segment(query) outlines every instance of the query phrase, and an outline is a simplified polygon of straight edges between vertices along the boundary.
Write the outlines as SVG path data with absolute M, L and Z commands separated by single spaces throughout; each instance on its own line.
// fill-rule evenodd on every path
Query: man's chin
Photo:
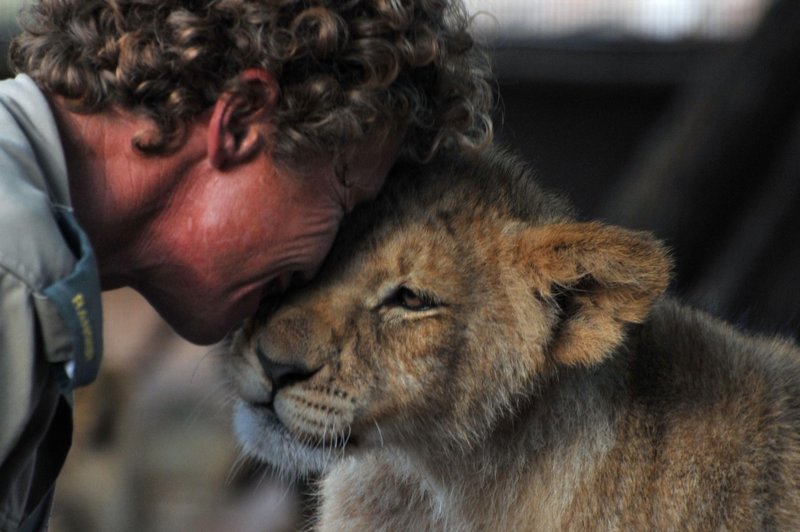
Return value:
M 174 331 L 181 337 L 190 342 L 197 345 L 211 345 L 222 340 L 228 332 L 229 328 L 223 330 L 209 327 L 195 326 L 194 324 L 184 325 L 174 325 L 170 324 Z
M 237 324 L 237 320 L 232 320 L 230 315 L 220 314 L 202 316 L 190 308 L 184 311 L 180 311 L 170 306 L 160 305 L 158 301 L 149 301 L 159 314 L 174 331 L 185 340 L 198 345 L 210 345 L 221 341 L 230 330 Z
M 246 318 L 255 313 L 258 307 L 258 298 L 256 294 L 242 299 L 232 299 L 220 294 L 212 294 L 207 289 L 205 298 L 184 298 L 177 303 L 180 298 L 173 293 L 160 290 L 149 291 L 143 287 L 135 287 L 175 332 L 187 341 L 199 345 L 210 345 L 223 340 L 226 335 Z

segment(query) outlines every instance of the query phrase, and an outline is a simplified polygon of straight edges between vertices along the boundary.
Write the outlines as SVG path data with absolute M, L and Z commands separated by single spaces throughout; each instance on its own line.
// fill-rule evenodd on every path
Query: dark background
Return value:
M 613 223 L 654 231 L 670 245 L 677 265 L 672 290 L 685 299 L 752 330 L 797 336 L 800 331 L 800 248 L 797 235 L 800 224 L 800 26 L 800 1 L 780 0 L 773 3 L 752 34 L 737 40 L 682 40 L 678 41 L 612 40 L 587 37 L 505 44 L 494 51 L 501 104 L 498 115 L 499 139 L 521 150 L 539 171 L 540 179 L 551 187 L 566 190 L 586 218 L 600 218 Z

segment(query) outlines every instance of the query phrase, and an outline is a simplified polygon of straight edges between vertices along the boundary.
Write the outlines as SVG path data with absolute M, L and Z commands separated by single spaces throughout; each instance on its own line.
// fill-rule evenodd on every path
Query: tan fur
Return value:
M 319 530 L 800 530 L 800 351 L 789 341 L 746 336 L 726 324 L 661 296 L 668 282 L 670 264 L 663 247 L 649 235 L 594 223 L 578 223 L 562 201 L 539 190 L 525 169 L 509 155 L 497 152 L 477 161 L 444 161 L 430 166 L 399 168 L 379 201 L 358 211 L 346 226 L 318 280 L 245 326 L 233 339 L 225 367 L 241 399 L 235 422 L 246 451 L 276 465 L 291 476 L 323 471 Z M 258 351 L 272 362 L 295 366 L 304 373 L 276 391 L 260 365 Z

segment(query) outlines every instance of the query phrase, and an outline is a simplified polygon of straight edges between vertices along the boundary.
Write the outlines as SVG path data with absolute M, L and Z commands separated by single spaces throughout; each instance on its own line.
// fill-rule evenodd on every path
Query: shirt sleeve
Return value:
M 0 267 L 0 464 L 4 462 L 20 437 L 24 426 L 30 416 L 34 394 L 34 373 L 37 353 L 35 323 L 36 317 L 32 294 L 28 286 L 12 274 Z
M 71 408 L 56 383 L 41 347 L 41 336 L 35 305 L 35 296 L 22 280 L 0 266 L 0 531 L 19 530 L 23 522 L 45 504 L 43 515 L 47 514 L 47 498 L 65 458 L 71 439 Z

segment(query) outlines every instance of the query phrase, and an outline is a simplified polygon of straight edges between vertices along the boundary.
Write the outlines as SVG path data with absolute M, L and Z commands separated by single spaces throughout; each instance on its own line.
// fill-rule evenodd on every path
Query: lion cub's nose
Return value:
M 280 389 L 293 383 L 309 379 L 319 370 L 317 369 L 311 370 L 301 365 L 287 364 L 270 360 L 259 345 L 256 350 L 257 357 L 266 375 L 270 380 L 273 386 L 273 396 Z

